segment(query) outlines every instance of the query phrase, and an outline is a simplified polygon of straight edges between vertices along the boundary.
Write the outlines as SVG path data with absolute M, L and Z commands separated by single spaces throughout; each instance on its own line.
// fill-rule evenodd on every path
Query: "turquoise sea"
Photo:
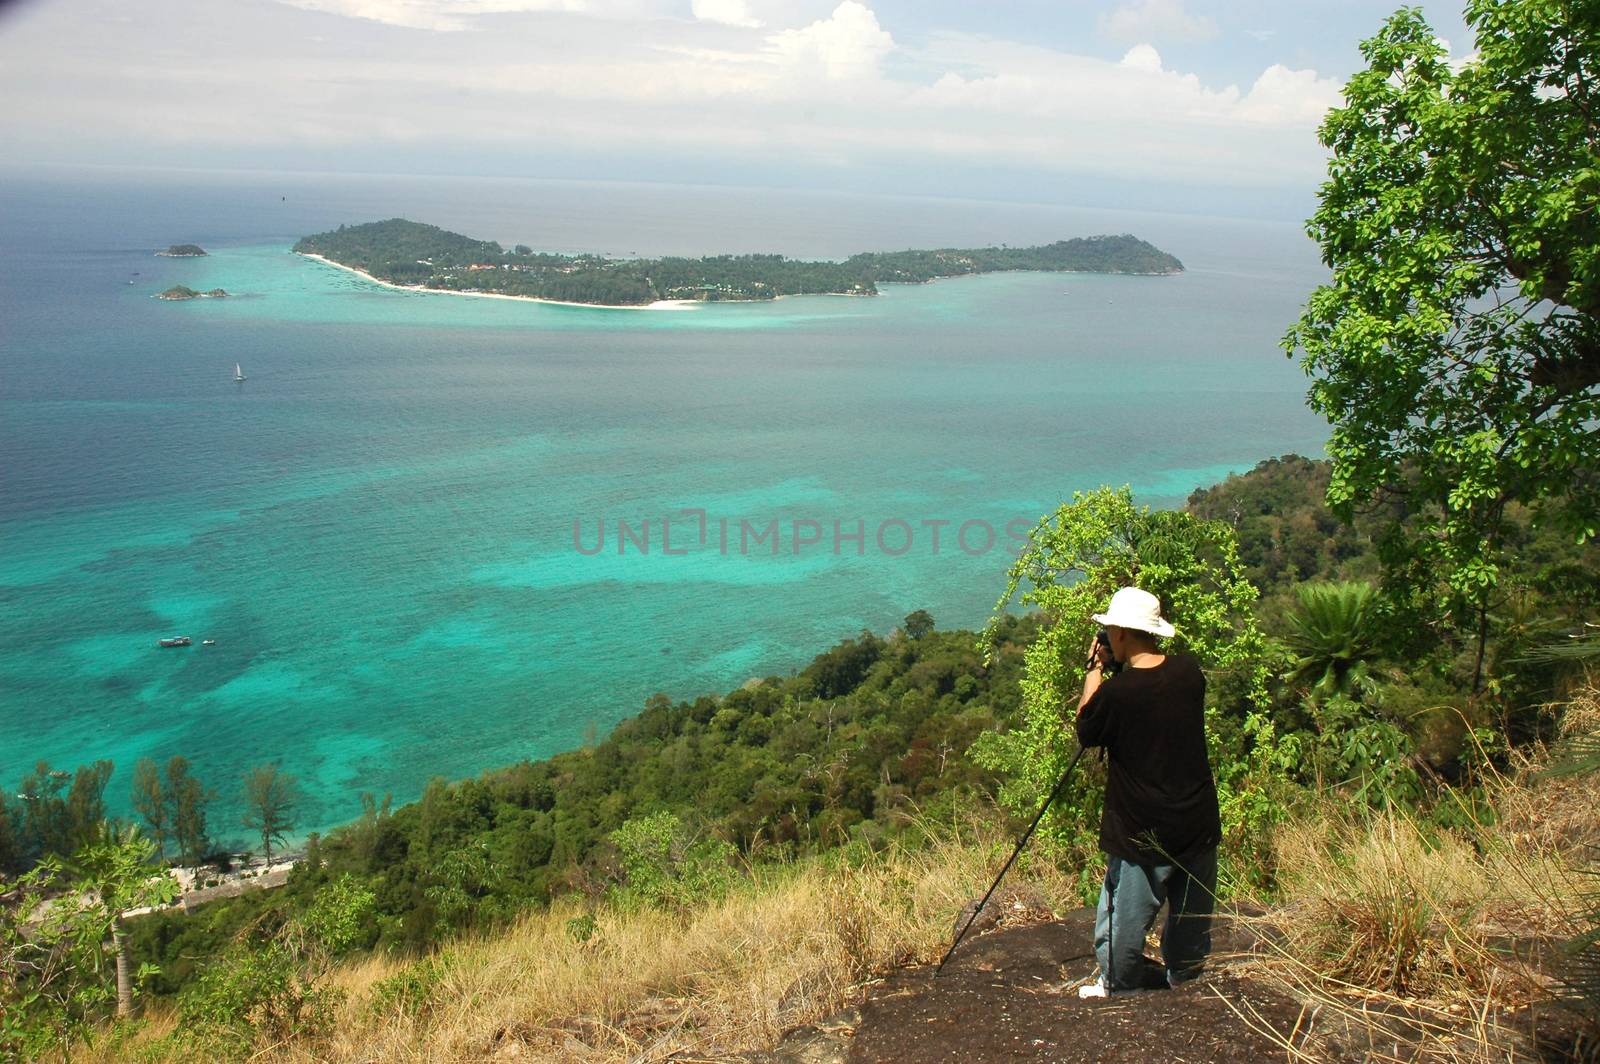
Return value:
M 1322 271 L 1296 224 L 993 203 L 705 187 L 360 176 L 9 171 L 0 178 L 0 779 L 8 787 L 42 758 L 59 768 L 114 758 L 111 804 L 123 810 L 134 760 L 183 753 L 218 794 L 212 833 L 237 838 L 237 782 L 248 766 L 276 759 L 303 781 L 302 832 L 351 819 L 362 790 L 412 799 L 432 775 L 454 778 L 573 747 L 634 712 L 653 691 L 684 698 L 793 668 L 862 627 L 884 633 L 920 606 L 945 626 L 982 624 L 1005 582 L 1008 520 L 1030 523 L 1077 489 L 1128 482 L 1145 502 L 1163 506 L 1275 453 L 1321 453 L 1326 427 L 1303 407 L 1304 377 L 1275 345 Z M 1038 243 L 1097 232 L 1134 232 L 1181 257 L 1189 271 L 1173 279 L 1016 273 L 889 288 L 878 298 L 811 297 L 670 311 L 614 311 L 389 291 L 286 250 L 303 233 L 397 215 L 508 243 L 622 255 L 772 251 L 809 258 L 888 248 Z M 164 304 L 151 296 L 174 283 L 230 291 L 230 299 Z M 196 260 L 154 258 L 154 249 L 192 240 L 213 253 Z M 741 520 L 758 533 L 776 519 L 780 538 L 740 548 Z M 159 651 L 156 639 L 181 633 L 194 647 Z M 672 516 L 670 555 L 661 544 L 662 517 Z M 618 554 L 618 521 L 633 534 Z

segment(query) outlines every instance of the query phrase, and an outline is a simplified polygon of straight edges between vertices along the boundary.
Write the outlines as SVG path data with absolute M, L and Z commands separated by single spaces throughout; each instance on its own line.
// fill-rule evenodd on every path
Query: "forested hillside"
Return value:
M 866 632 L 818 656 L 796 675 L 757 680 L 724 695 L 676 702 L 660 694 L 593 747 L 510 767 L 459 783 L 431 782 L 421 801 L 390 811 L 386 802 L 369 802 L 367 816 L 315 843 L 285 891 L 213 904 L 200 914 L 170 914 L 139 922 L 133 935 L 139 951 L 163 963 L 155 988 L 173 991 L 238 929 L 270 912 L 273 924 L 313 903 L 319 889 L 350 874 L 373 893 L 358 936 L 363 947 L 425 949 L 453 931 L 502 919 L 565 891 L 602 890 L 621 875 L 612 834 L 633 819 L 667 811 L 677 819 L 672 845 L 710 844 L 714 859 L 775 860 L 859 841 L 873 846 L 897 832 L 906 814 L 980 796 L 992 788 L 992 777 L 972 764 L 966 753 L 975 736 L 1015 718 L 1021 645 L 1031 637 L 1035 623 L 1022 617 L 1009 621 L 995 663 L 985 669 L 968 632 L 925 632 L 926 615 L 914 614 L 907 632 L 884 638 Z

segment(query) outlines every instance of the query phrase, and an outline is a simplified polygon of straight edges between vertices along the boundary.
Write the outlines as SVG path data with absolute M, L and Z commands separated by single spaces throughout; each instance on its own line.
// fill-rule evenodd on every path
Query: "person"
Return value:
M 1106 613 L 1093 615 L 1108 636 L 1093 643 L 1075 725 L 1080 745 L 1105 750 L 1107 776 L 1100 842 L 1108 863 L 1095 919 L 1094 944 L 1100 980 L 1079 990 L 1082 997 L 1097 997 L 1111 991 L 1173 987 L 1198 975 L 1208 953 L 1221 831 L 1217 794 L 1208 759 L 1204 725 L 1205 677 L 1194 657 L 1184 654 L 1163 654 L 1158 640 L 1175 635 L 1154 594 L 1128 586 L 1115 592 Z M 1144 942 L 1164 902 L 1169 910 L 1161 938 L 1161 965 L 1144 955 Z

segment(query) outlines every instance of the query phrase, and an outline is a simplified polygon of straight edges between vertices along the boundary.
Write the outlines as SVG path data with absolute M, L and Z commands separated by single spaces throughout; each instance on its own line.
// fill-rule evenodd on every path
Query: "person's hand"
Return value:
M 1086 669 L 1092 669 L 1097 667 L 1104 671 L 1110 666 L 1112 659 L 1109 648 L 1100 641 L 1098 633 L 1091 638 L 1086 661 Z

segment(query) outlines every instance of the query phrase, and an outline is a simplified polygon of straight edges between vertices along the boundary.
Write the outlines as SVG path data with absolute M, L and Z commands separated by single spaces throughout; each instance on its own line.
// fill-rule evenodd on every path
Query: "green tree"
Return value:
M 1031 814 L 1052 788 L 1076 747 L 1072 726 L 1090 640 L 1098 628 L 1091 615 L 1104 609 L 1115 589 L 1136 585 L 1156 595 L 1177 632 L 1170 649 L 1191 652 L 1212 675 L 1208 721 L 1214 746 L 1222 740 L 1223 724 L 1238 748 L 1213 759 L 1223 806 L 1224 830 L 1235 838 L 1252 835 L 1262 819 L 1276 814 L 1264 801 L 1263 775 L 1278 772 L 1293 753 L 1281 747 L 1266 712 L 1268 671 L 1264 640 L 1250 613 L 1257 592 L 1241 574 L 1233 531 L 1220 521 L 1203 521 L 1187 513 L 1135 507 L 1128 487 L 1079 493 L 1039 523 L 1012 569 L 984 642 L 988 646 L 1022 585 L 1021 602 L 1041 610 L 1047 623 L 1025 652 L 1021 726 L 1006 733 L 988 733 L 972 747 L 977 762 L 1004 774 L 1000 801 L 1017 814 Z M 1087 774 L 1081 774 L 1065 791 L 1045 823 L 1046 832 L 1086 862 L 1095 849 L 1099 796 Z M 1238 703 L 1218 711 L 1218 689 L 1238 692 Z
M 344 828 L 344 837 L 363 866 L 370 866 L 377 854 L 378 848 L 391 815 L 392 794 L 385 794 L 380 804 L 371 792 L 362 792 L 359 797 L 362 807 L 362 817 Z
M 61 852 L 71 852 L 102 837 L 102 827 L 107 818 L 104 794 L 115 768 L 111 760 L 99 760 L 88 766 L 80 765 L 73 775 L 66 801 L 67 826 L 70 849 Z
M 426 875 L 427 884 L 422 893 L 432 906 L 435 919 L 440 927 L 457 929 L 466 927 L 479 913 L 480 906 L 496 894 L 502 871 L 491 862 L 483 846 L 463 845 L 431 854 Z
M 33 772 L 23 777 L 19 784 L 16 797 L 20 805 L 20 848 L 24 865 L 31 865 L 48 855 L 61 853 L 67 846 L 67 825 L 66 804 L 62 794 L 69 778 L 68 773 L 52 770 L 47 761 L 38 761 Z
M 909 614 L 904 618 L 903 627 L 905 634 L 912 639 L 920 639 L 934 630 L 935 624 L 933 616 L 926 609 L 918 609 Z
M 133 777 L 131 804 L 135 812 L 143 818 L 155 843 L 159 857 L 165 861 L 165 843 L 169 832 L 171 820 L 171 804 L 162 783 L 159 769 L 155 761 L 149 758 L 141 758 L 136 762 Z
M 22 805 L 20 849 L 25 863 L 31 863 L 51 854 L 67 856 L 97 836 L 106 815 L 104 792 L 113 770 L 112 761 L 101 760 L 90 766 L 79 766 L 76 773 L 55 770 L 45 761 L 38 762 L 33 773 L 24 777 L 19 786 L 18 798 Z
M 298 921 L 312 944 L 330 959 L 346 953 L 368 936 L 375 908 L 376 898 L 373 892 L 350 874 L 344 874 L 318 888 L 309 905 Z
M 123 1016 L 131 1009 L 134 975 L 130 970 L 121 914 L 131 908 L 167 903 L 178 893 L 175 879 L 149 866 L 155 847 L 135 833 L 104 830 L 100 839 L 91 841 L 77 855 L 71 872 L 60 857 L 52 855 L 0 891 L 0 1058 L 38 1059 L 54 1048 L 66 1056 L 73 1041 L 99 1020 L 114 1000 Z M 114 989 L 105 972 L 105 941 L 111 938 L 117 959 Z M 154 973 L 148 964 L 138 974 L 145 977 Z
M 318 974 L 298 947 L 293 928 L 285 928 L 263 943 L 243 936 L 201 971 L 198 978 L 185 988 L 178 1001 L 179 1028 L 176 1037 L 191 1049 L 193 1059 L 243 1061 L 262 1051 L 289 1043 L 308 1047 L 314 1055 L 321 1047 L 316 1044 L 334 1028 L 335 1007 L 343 995 L 337 988 L 317 986 Z
M 1330 505 L 1344 518 L 1372 499 L 1403 498 L 1407 519 L 1394 521 L 1380 542 L 1390 591 L 1417 608 L 1429 601 L 1441 576 L 1451 592 L 1450 618 L 1474 631 L 1478 647 L 1474 686 L 1481 686 L 1492 592 L 1499 578 L 1508 503 L 1517 501 L 1582 542 L 1600 531 L 1600 344 L 1600 102 L 1600 8 L 1551 0 L 1471 0 L 1465 14 L 1479 45 L 1474 59 L 1455 67 L 1416 8 L 1401 9 L 1362 49 L 1368 66 L 1345 87 L 1346 104 L 1329 112 L 1319 135 L 1333 155 L 1310 228 L 1334 274 L 1283 341 L 1312 377 L 1310 404 L 1332 422 Z
M 245 775 L 243 791 L 244 809 L 242 823 L 260 834 L 268 866 L 272 861 L 272 846 L 274 842 L 282 843 L 294 826 L 295 808 L 299 800 L 299 790 L 297 778 L 281 771 L 275 762 L 253 768 Z
M 1353 797 L 1381 806 L 1414 801 L 1421 793 L 1414 742 L 1385 704 L 1389 689 L 1381 688 L 1369 671 L 1369 664 L 1382 654 L 1381 599 L 1375 587 L 1365 582 L 1321 582 L 1296 587 L 1296 607 L 1287 614 L 1284 641 L 1296 657 L 1287 679 L 1304 694 L 1304 707 L 1317 732 L 1313 767 L 1319 784 L 1354 788 Z
M 0 883 L 7 876 L 22 871 L 22 851 L 18 817 L 11 807 L 4 793 L 0 793 Z
M 101 932 L 101 940 L 111 939 L 115 964 L 116 1012 L 119 1017 L 132 1016 L 134 979 L 123 914 L 129 910 L 165 904 L 177 897 L 179 886 L 169 873 L 151 867 L 157 849 L 149 840 L 142 837 L 136 827 L 102 824 L 97 839 L 82 848 L 65 866 L 91 901 L 89 910 Z M 148 967 L 140 975 L 154 974 Z
M 620 896 L 623 900 L 658 906 L 685 906 L 723 896 L 731 884 L 733 847 L 717 838 L 698 836 L 673 813 L 659 812 L 628 820 L 608 836 L 617 849 L 626 885 Z
M 184 757 L 175 755 L 168 761 L 166 797 L 170 804 L 170 816 L 171 830 L 182 861 L 191 866 L 199 863 L 209 847 L 207 831 L 206 808 L 213 796 L 190 771 L 190 764 Z

